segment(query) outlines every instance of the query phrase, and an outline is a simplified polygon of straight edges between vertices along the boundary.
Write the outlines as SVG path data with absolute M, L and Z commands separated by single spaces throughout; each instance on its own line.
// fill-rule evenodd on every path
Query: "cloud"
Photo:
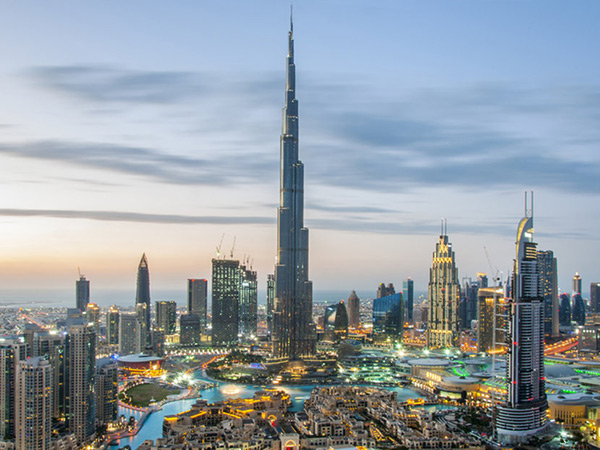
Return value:
M 191 216 L 164 214 L 152 214 L 112 211 L 89 211 L 67 210 L 35 209 L 9 209 L 5 208 L 0 210 L 0 216 L 15 217 L 46 217 L 68 219 L 86 219 L 104 221 L 131 222 L 156 223 L 167 224 L 241 224 L 254 225 L 273 224 L 276 218 L 257 216 Z

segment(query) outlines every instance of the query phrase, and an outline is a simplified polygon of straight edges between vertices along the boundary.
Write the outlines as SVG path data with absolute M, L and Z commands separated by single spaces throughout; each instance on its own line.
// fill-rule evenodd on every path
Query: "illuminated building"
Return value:
M 139 319 L 136 314 L 128 313 L 120 314 L 119 333 L 119 355 L 126 355 L 140 353 L 142 350 L 142 327 Z
M 99 336 L 100 320 L 100 310 L 97 304 L 93 303 L 87 303 L 85 310 L 85 315 L 86 321 L 90 324 L 92 324 L 97 337 Z
M 118 368 L 116 363 L 111 359 L 98 360 L 97 368 L 96 383 L 96 417 L 99 424 L 106 424 L 118 420 Z
M 580 275 L 576 273 L 573 278 L 572 284 L 573 284 L 572 288 L 572 292 L 581 294 L 582 288 L 582 281 Z
M 137 354 L 135 355 L 120 356 L 117 360 L 118 367 L 128 375 L 131 376 L 154 377 L 160 377 L 163 373 L 164 358 L 145 354 Z
M 212 344 L 218 346 L 228 346 L 237 344 L 238 340 L 239 326 L 239 313 L 240 281 L 239 260 L 213 259 L 212 262 Z
M 119 328 L 120 316 L 119 309 L 114 305 L 109 308 L 106 319 L 107 325 L 107 343 L 110 345 L 118 345 L 119 341 Z
M 84 275 L 80 275 L 80 279 L 76 281 L 76 307 L 80 312 L 84 312 L 88 303 L 90 299 L 90 282 L 86 279 Z
M 572 315 L 571 319 L 579 325 L 585 325 L 585 318 L 586 314 L 585 305 L 584 301 L 580 293 L 574 293 L 571 300 L 572 306 Z
M 595 282 L 590 284 L 590 309 L 592 313 L 600 313 L 600 283 Z
M 34 356 L 45 357 L 52 367 L 53 373 L 53 417 L 58 418 L 65 414 L 65 382 L 64 375 L 65 353 L 65 338 L 64 333 L 56 334 L 41 333 L 37 335 L 35 345 L 36 349 Z
M 571 302 L 568 294 L 564 293 L 559 296 L 560 307 L 559 310 L 559 322 L 561 326 L 571 326 Z
M 67 386 L 67 421 L 69 431 L 75 434 L 78 442 L 82 443 L 94 434 L 95 430 L 96 409 L 95 386 L 96 362 L 96 336 L 93 328 L 83 324 L 70 326 L 65 342 L 65 378 Z
M 357 295 L 355 291 L 353 290 L 348 298 L 346 302 L 346 306 L 348 317 L 348 326 L 355 329 L 360 327 L 360 299 Z
M 413 323 L 414 317 L 413 319 L 414 303 L 414 281 L 410 278 L 409 278 L 403 282 L 403 295 L 405 299 L 406 311 L 406 321 Z
M 496 344 L 496 348 L 494 348 L 494 331 L 505 327 L 504 314 L 505 305 L 504 292 L 502 287 L 486 287 L 478 289 L 478 302 L 479 304 L 477 318 L 477 351 L 489 353 L 501 349 L 501 345 L 505 339 L 504 333 L 500 332 L 496 332 L 495 340 Z M 494 320 L 494 306 L 495 305 L 496 317 Z
M 539 272 L 537 265 L 537 245 L 533 240 L 533 198 L 532 209 L 528 210 L 525 201 L 525 215 L 521 220 L 518 227 L 516 245 L 516 254 L 511 286 L 511 298 L 508 303 L 507 370 L 507 378 L 508 394 L 506 402 L 497 406 L 495 430 L 500 441 L 511 444 L 523 442 L 546 426 L 548 405 L 545 392 L 543 298 L 540 291 Z
M 269 339 L 271 338 L 273 329 L 273 317 L 275 297 L 275 280 L 273 274 L 268 274 L 267 279 L 267 294 L 266 298 L 267 304 L 266 312 L 267 318 L 267 334 Z
M 373 304 L 372 318 L 373 324 L 373 339 L 377 342 L 398 342 L 402 341 L 404 319 L 402 293 L 396 293 L 394 294 L 374 299 Z
M 380 298 L 395 294 L 395 289 L 393 283 L 389 283 L 386 287 L 385 283 L 380 283 L 378 287 L 377 294 L 377 298 Z
M 454 252 L 446 234 L 444 225 L 433 255 L 433 263 L 430 272 L 430 279 L 428 287 L 428 309 L 427 332 L 427 344 L 429 349 L 446 348 L 458 345 L 458 310 L 460 295 L 460 287 Z
M 251 339 L 257 335 L 257 283 L 257 273 L 249 268 L 245 265 L 240 265 L 239 311 L 238 313 L 239 319 L 239 332 L 242 338 L 246 340 Z
M 21 361 L 17 364 L 16 385 L 16 402 L 15 450 L 46 450 L 50 448 L 52 426 L 53 374 L 52 367 L 48 361 L 40 357 L 34 357 Z
M 176 329 L 176 323 L 177 313 L 176 311 L 177 305 L 175 301 L 156 301 L 156 320 L 157 326 L 159 330 L 166 334 L 173 334 Z
M 15 438 L 15 410 L 16 406 L 15 399 L 17 364 L 27 358 L 28 350 L 28 346 L 21 340 L 13 339 L 15 340 L 6 340 L 0 343 L 0 438 L 11 439 Z
M 140 261 L 138 268 L 136 288 L 136 311 L 139 311 L 143 316 L 141 319 L 143 336 L 142 340 L 144 347 L 151 346 L 151 323 L 150 319 L 151 313 L 150 286 L 148 262 L 144 252 Z
M 189 314 L 185 315 L 180 315 L 180 344 L 186 346 L 193 346 L 201 344 L 201 332 L 202 328 L 201 321 L 200 317 L 194 314 Z
M 537 251 L 537 259 L 539 271 L 541 290 L 541 294 L 544 299 L 544 332 L 546 336 L 559 336 L 559 312 L 558 289 L 557 261 L 552 251 Z
M 325 339 L 334 342 L 342 338 L 347 338 L 349 321 L 346 307 L 343 300 L 339 303 L 327 306 L 324 317 L 324 329 Z
M 312 283 L 309 279 L 309 230 L 303 225 L 304 201 L 304 165 L 299 159 L 298 136 L 298 102 L 295 96 L 295 76 L 293 24 L 290 23 L 288 46 L 285 105 L 283 109 L 283 123 L 280 144 L 280 203 L 278 211 L 277 263 L 275 270 L 275 304 L 273 318 L 272 353 L 275 358 L 293 360 L 313 356 L 316 350 L 316 331 L 312 319 Z
M 187 302 L 188 313 L 197 315 L 200 319 L 201 323 L 201 333 L 205 335 L 207 326 L 207 302 L 208 294 L 207 288 L 208 284 L 206 279 L 188 279 L 188 304 Z

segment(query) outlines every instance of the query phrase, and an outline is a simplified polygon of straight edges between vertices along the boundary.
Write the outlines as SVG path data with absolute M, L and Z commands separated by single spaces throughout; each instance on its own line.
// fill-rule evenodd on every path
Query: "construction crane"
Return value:
M 493 273 L 493 278 L 494 286 L 498 286 L 498 281 L 502 282 L 501 277 L 499 277 L 499 273 L 501 273 L 498 268 L 493 265 L 489 256 L 489 254 L 486 247 L 484 246 L 483 248 L 489 265 L 492 273 Z
M 236 236 L 234 236 L 232 248 L 230 253 L 230 257 L 233 258 L 234 254 L 235 245 L 236 241 Z
M 217 253 L 216 254 L 218 259 L 220 257 L 221 253 L 221 249 L 225 234 L 226 233 L 223 233 L 219 243 L 217 247 L 216 248 Z
M 80 279 L 85 277 L 85 275 L 81 273 L 80 267 L 78 267 L 78 272 Z

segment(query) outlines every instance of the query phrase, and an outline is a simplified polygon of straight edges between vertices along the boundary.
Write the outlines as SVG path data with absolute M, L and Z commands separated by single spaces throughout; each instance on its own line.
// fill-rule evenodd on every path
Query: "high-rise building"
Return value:
M 106 321 L 107 327 L 107 343 L 110 345 L 118 345 L 119 341 L 119 330 L 120 314 L 119 310 L 115 304 L 109 308 L 107 315 Z
M 151 336 L 151 319 L 150 321 L 151 314 L 150 285 L 148 264 L 146 256 L 144 252 L 140 261 L 138 268 L 136 288 L 136 311 L 142 311 L 138 305 L 145 305 L 145 309 L 143 309 L 144 319 L 142 324 L 143 340 L 143 347 L 151 347 L 152 343 Z
M 240 284 L 239 313 L 239 334 L 241 334 L 242 339 L 247 340 L 255 338 L 257 334 L 257 310 L 258 306 L 257 299 L 257 273 L 244 265 L 240 265 Z
M 498 405 L 495 428 L 500 442 L 515 444 L 526 441 L 528 437 L 540 431 L 546 425 L 548 405 L 545 392 L 543 298 L 540 291 L 539 272 L 537 265 L 537 245 L 533 240 L 533 208 L 528 211 L 526 202 L 525 215 L 521 220 L 518 227 L 516 245 L 516 254 L 511 286 L 511 298 L 508 303 L 507 370 L 507 385 L 508 393 L 506 402 Z
M 559 336 L 559 317 L 558 286 L 557 260 L 551 250 L 546 251 L 537 251 L 537 258 L 540 280 L 541 294 L 544 299 L 544 334 L 547 336 Z
M 186 346 L 195 346 L 201 344 L 201 321 L 200 317 L 194 314 L 189 314 L 185 315 L 180 315 L 180 344 Z
M 67 385 L 67 420 L 69 431 L 75 434 L 77 441 L 81 444 L 90 438 L 95 432 L 96 406 L 95 387 L 96 365 L 96 337 L 93 327 L 83 324 L 69 327 L 65 342 L 65 378 Z
M 461 328 L 466 329 L 471 329 L 472 321 L 477 320 L 478 295 L 478 291 L 480 287 L 480 280 L 474 281 L 469 277 L 465 277 L 463 280 L 462 298 L 460 303 L 462 307 L 462 317 L 460 317 L 461 324 Z
M 560 303 L 559 312 L 559 322 L 561 326 L 570 326 L 572 317 L 571 312 L 571 302 L 568 293 L 564 293 L 559 296 L 559 305 Z
M 81 312 L 85 312 L 86 306 L 90 300 L 90 283 L 84 275 L 80 275 L 80 279 L 76 281 L 76 308 Z
M 405 320 L 409 322 L 409 323 L 413 323 L 414 319 L 413 317 L 414 305 L 414 282 L 410 277 L 403 282 L 403 296 L 405 300 L 406 310 L 406 316 Z
M 119 354 L 122 356 L 133 354 L 137 354 L 141 352 L 143 348 L 142 343 L 142 324 L 141 324 L 137 314 L 129 313 L 120 314 L 119 329 Z
M 404 318 L 402 293 L 401 292 L 374 299 L 372 311 L 373 333 L 373 339 L 377 342 L 389 342 L 387 343 L 401 342 L 403 337 L 403 330 Z
M 212 344 L 216 346 L 225 346 L 236 345 L 238 341 L 239 327 L 239 319 L 240 273 L 238 260 L 214 259 L 212 261 Z
M 582 290 L 582 281 L 580 276 L 579 273 L 576 273 L 573 278 L 573 285 L 572 292 L 581 294 Z
M 15 438 L 15 413 L 16 405 L 15 401 L 17 365 L 21 361 L 26 359 L 28 355 L 28 346 L 24 341 L 17 339 L 12 340 L 6 340 L 0 343 L 0 440 L 9 440 Z
M 275 270 L 275 304 L 273 321 L 272 352 L 274 357 L 291 360 L 314 355 L 316 351 L 316 332 L 312 317 L 312 283 L 309 279 L 309 231 L 303 224 L 304 208 L 304 165 L 299 159 L 298 102 L 295 96 L 295 75 L 293 25 L 291 21 L 288 42 L 287 68 L 285 105 L 283 109 L 283 123 L 280 144 L 280 203 L 278 211 L 278 239 L 277 262 Z
M 571 300 L 572 306 L 572 321 L 576 322 L 577 325 L 581 326 L 585 325 L 586 310 L 584 301 L 580 293 L 574 293 Z
M 271 339 L 273 330 L 273 317 L 275 298 L 275 279 L 273 274 L 268 274 L 267 279 L 266 308 L 267 332 L 267 336 L 269 340 Z
M 53 409 L 52 405 L 53 397 L 53 372 L 52 367 L 48 361 L 40 357 L 34 357 L 21 361 L 17 364 L 16 385 L 16 408 L 15 412 L 16 422 L 15 450 L 46 450 L 50 449 Z
M 188 279 L 188 302 L 187 306 L 189 314 L 197 315 L 200 318 L 202 334 L 206 334 L 207 322 L 207 304 L 208 292 L 207 288 L 208 284 L 206 279 Z
M 354 290 L 353 290 L 348 298 L 346 302 L 346 306 L 348 318 L 348 326 L 355 329 L 360 327 L 360 299 Z
M 118 367 L 110 358 L 105 358 L 97 362 L 96 387 L 96 417 L 99 424 L 107 424 L 116 421 L 118 417 Z
M 65 339 L 64 334 L 60 333 L 59 334 L 39 333 L 36 337 L 34 344 L 36 350 L 33 355 L 45 358 L 49 362 L 52 367 L 53 375 L 53 417 L 58 419 L 65 414 L 65 381 L 64 377 L 65 351 Z
M 156 323 L 159 330 L 166 334 L 172 334 L 176 332 L 177 305 L 175 301 L 156 301 Z
M 100 310 L 98 305 L 94 303 L 87 303 L 85 310 L 85 316 L 87 324 L 92 324 L 97 337 L 99 337 L 100 321 Z
M 386 287 L 385 283 L 380 283 L 378 287 L 377 294 L 377 298 L 381 298 L 387 296 L 392 295 L 396 293 L 395 290 L 393 283 L 389 283 Z
M 489 353 L 499 350 L 505 339 L 504 333 L 497 331 L 505 327 L 504 319 L 505 311 L 505 304 L 504 291 L 502 287 L 483 287 L 478 289 L 478 299 L 479 305 L 477 309 L 477 351 Z
M 324 318 L 324 339 L 331 342 L 337 342 L 342 338 L 346 338 L 348 333 L 348 326 L 349 324 L 347 310 L 343 300 L 340 302 L 326 307 Z
M 594 282 L 590 284 L 590 309 L 592 313 L 600 313 L 600 282 Z
M 427 344 L 430 349 L 451 347 L 457 345 L 459 333 L 458 328 L 458 310 L 460 295 L 460 290 L 458 274 L 458 269 L 456 268 L 455 255 L 445 230 L 444 225 L 433 255 L 433 263 L 430 272 L 430 279 L 428 287 L 428 311 Z

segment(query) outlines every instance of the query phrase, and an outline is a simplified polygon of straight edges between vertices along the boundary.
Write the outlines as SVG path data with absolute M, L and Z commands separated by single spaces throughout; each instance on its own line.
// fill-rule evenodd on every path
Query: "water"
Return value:
M 168 403 L 163 406 L 162 410 L 150 414 L 143 426 L 135 436 L 122 439 L 114 445 L 122 447 L 129 444 L 133 450 L 147 439 L 153 440 L 162 437 L 162 426 L 164 417 L 188 410 L 195 403 L 196 399 L 189 399 Z M 255 391 L 262 390 L 265 386 L 229 384 L 224 383 L 216 387 L 202 391 L 202 398 L 211 403 L 230 398 L 251 398 Z M 297 411 L 301 409 L 306 399 L 310 397 L 311 392 L 315 385 L 307 385 L 305 386 L 270 386 L 268 387 L 284 390 L 289 394 L 292 401 L 291 411 Z M 407 388 L 397 387 L 390 387 L 386 390 L 397 392 L 399 401 L 405 401 L 410 398 L 414 399 L 419 398 L 419 394 Z M 133 415 L 131 410 L 119 407 L 119 415 L 123 414 L 128 418 Z M 140 413 L 135 412 L 138 419 Z M 196 377 L 202 379 L 201 375 Z

